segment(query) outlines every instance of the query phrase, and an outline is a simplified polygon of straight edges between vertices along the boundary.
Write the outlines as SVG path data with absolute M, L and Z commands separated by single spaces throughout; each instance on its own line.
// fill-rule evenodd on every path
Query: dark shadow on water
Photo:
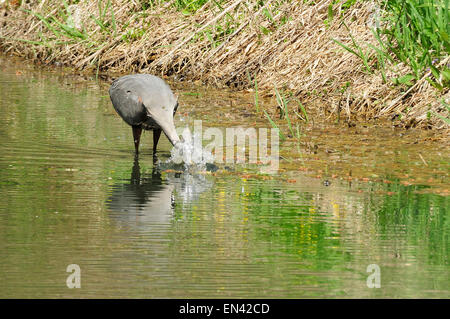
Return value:
M 123 181 L 115 183 L 112 187 L 112 191 L 107 201 L 107 206 L 110 212 L 110 218 L 122 226 L 136 227 L 147 226 L 151 224 L 164 225 L 170 224 L 173 218 L 175 211 L 175 205 L 179 205 L 184 206 L 189 203 L 198 199 L 199 195 L 212 187 L 213 181 L 202 175 L 194 174 L 187 172 L 174 172 L 170 171 L 165 173 L 163 179 L 162 172 L 165 166 L 159 163 L 158 158 L 154 155 L 152 169 L 151 173 L 142 173 L 138 157 L 135 157 L 132 168 L 130 179 L 125 182 Z
M 141 170 L 138 157 L 135 157 L 129 182 L 125 183 L 116 183 L 112 188 L 112 193 L 107 202 L 107 205 L 111 212 L 111 218 L 121 224 L 126 224 L 138 226 L 143 224 L 152 223 L 165 224 L 169 223 L 173 215 L 174 204 L 173 193 L 174 187 L 162 180 L 160 171 L 156 165 L 153 165 L 151 174 L 141 175 Z M 153 163 L 156 164 L 156 157 Z

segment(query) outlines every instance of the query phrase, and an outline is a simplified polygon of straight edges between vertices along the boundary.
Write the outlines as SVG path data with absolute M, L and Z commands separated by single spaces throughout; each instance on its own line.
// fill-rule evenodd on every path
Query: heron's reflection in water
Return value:
M 110 211 L 110 217 L 121 226 L 134 228 L 149 227 L 152 225 L 167 226 L 171 224 L 175 213 L 175 205 L 181 205 L 182 209 L 189 205 L 189 203 L 198 199 L 201 194 L 212 187 L 213 181 L 203 174 L 195 174 L 187 172 L 173 172 L 170 170 L 164 174 L 164 179 L 161 174 L 161 171 L 166 168 L 159 165 L 156 156 L 153 160 L 152 173 L 141 174 L 141 171 L 138 158 L 136 157 L 133 164 L 130 180 L 122 183 L 117 183 L 112 186 L 112 193 L 107 202 L 107 205 Z

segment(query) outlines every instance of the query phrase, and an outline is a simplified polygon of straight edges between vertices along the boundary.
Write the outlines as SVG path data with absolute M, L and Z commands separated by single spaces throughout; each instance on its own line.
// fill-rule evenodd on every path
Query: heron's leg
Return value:
M 140 138 L 142 131 L 142 127 L 140 126 L 132 126 L 134 142 L 135 146 L 135 153 L 138 154 L 139 152 L 139 148 Z
M 161 129 L 154 129 L 153 132 L 153 153 L 155 154 L 157 149 L 157 145 L 161 134 Z

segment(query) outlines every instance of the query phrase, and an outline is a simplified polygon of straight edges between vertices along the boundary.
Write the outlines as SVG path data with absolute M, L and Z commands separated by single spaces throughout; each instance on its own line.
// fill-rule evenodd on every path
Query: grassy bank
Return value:
M 170 1 L 144 0 L 128 1 L 124 0 L 68 1 L 45 0 L 25 2 L 8 0 L 3 3 L 0 15 L 0 47 L 4 51 L 44 63 L 66 65 L 81 70 L 100 74 L 108 72 L 146 72 L 214 85 L 250 89 L 255 92 L 255 105 L 258 109 L 257 94 L 273 94 L 277 102 L 272 110 L 257 110 L 269 118 L 280 118 L 288 124 L 295 136 L 298 122 L 304 122 L 307 113 L 312 110 L 334 120 L 344 121 L 363 120 L 382 117 L 391 118 L 395 125 L 449 130 L 449 116 L 450 49 L 449 40 L 450 31 L 448 0 L 405 0 L 365 1 L 349 0 L 315 1 L 174 0 Z

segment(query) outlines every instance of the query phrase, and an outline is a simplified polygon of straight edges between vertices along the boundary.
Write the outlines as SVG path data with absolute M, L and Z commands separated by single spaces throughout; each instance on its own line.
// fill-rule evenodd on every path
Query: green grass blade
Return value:
M 274 129 L 275 128 L 279 130 L 279 135 L 281 140 L 285 140 L 285 136 L 284 135 L 277 125 L 276 124 L 270 117 L 267 112 L 263 109 L 263 111 L 268 120 Z

